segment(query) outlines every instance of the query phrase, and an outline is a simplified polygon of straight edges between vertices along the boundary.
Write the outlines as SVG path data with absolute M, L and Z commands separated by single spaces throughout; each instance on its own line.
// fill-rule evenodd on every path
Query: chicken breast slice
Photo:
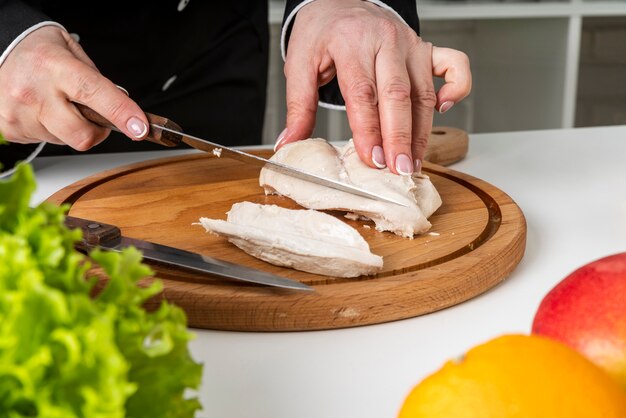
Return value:
M 343 147 L 337 148 L 320 138 L 314 138 L 285 145 L 271 157 L 272 160 L 297 167 L 308 172 L 348 183 L 396 200 L 405 203 L 407 207 L 377 201 L 354 195 L 288 176 L 267 168 L 263 168 L 260 175 L 260 184 L 265 190 L 266 194 L 278 194 L 291 198 L 303 207 L 319 210 L 340 210 L 373 220 L 378 231 L 390 231 L 402 236 L 410 238 L 429 230 L 432 224 L 427 220 L 443 202 L 428 176 L 417 174 L 410 176 L 393 175 L 388 169 L 378 169 L 370 168 L 361 161 L 351 140 Z
M 233 205 L 228 214 L 227 221 L 200 217 L 200 224 L 209 232 L 227 237 L 229 241 L 249 254 L 270 263 L 312 273 L 340 277 L 356 277 L 362 275 L 373 275 L 383 268 L 383 258 L 371 253 L 368 244 L 354 228 L 330 215 L 312 210 L 297 210 L 287 209 L 274 205 L 262 205 L 249 202 L 241 202 Z

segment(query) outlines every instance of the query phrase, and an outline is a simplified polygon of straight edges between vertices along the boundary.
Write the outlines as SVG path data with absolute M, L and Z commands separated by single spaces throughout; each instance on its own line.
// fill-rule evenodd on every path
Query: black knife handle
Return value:
M 83 219 L 70 216 L 66 216 L 65 223 L 66 226 L 73 229 L 81 229 L 83 236 L 83 247 L 90 248 L 106 244 L 112 244 L 121 239 L 121 232 L 119 228 L 113 225 L 107 224 L 100 222 Z
M 164 117 L 149 113 L 145 113 L 148 120 L 151 125 L 147 136 L 145 139 L 151 142 L 168 147 L 174 147 L 178 145 L 182 142 L 182 136 L 159 128 L 161 126 L 180 132 L 182 132 L 181 127 L 174 122 Z M 120 132 L 113 124 L 101 115 L 92 109 L 82 104 L 73 102 L 74 105 L 86 119 L 100 126 Z

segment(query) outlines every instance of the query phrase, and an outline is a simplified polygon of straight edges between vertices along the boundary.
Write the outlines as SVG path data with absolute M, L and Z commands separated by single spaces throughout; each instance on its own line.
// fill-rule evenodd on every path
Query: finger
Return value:
M 25 134 L 23 130 L 20 129 L 15 131 L 9 128 L 3 130 L 3 134 L 7 141 L 14 143 L 25 144 L 29 144 L 45 142 L 57 145 L 65 145 L 62 141 L 55 137 L 44 129 L 42 129 L 39 133 L 29 134 Z
M 432 44 L 425 42 L 420 42 L 415 50 L 408 55 L 407 65 L 411 82 L 412 128 L 412 135 L 411 144 L 414 169 L 417 173 L 421 170 L 421 166 L 432 127 L 434 108 L 437 100 L 432 79 Z
M 382 139 L 378 108 L 378 92 L 376 86 L 376 77 L 374 63 L 375 57 L 368 51 L 362 50 L 355 53 L 338 54 L 335 61 L 339 86 L 346 103 L 346 111 L 350 127 L 352 131 L 355 148 L 362 161 L 370 167 L 383 168 L 386 164 L 382 146 Z
M 31 129 L 26 135 L 30 142 L 34 142 L 37 143 L 41 142 L 45 142 L 57 145 L 66 145 L 64 142 L 51 133 L 42 125 L 38 122 L 37 120 L 35 124 L 29 125 Z
M 286 89 L 286 102 L 287 108 L 286 127 L 276 140 L 275 151 L 285 144 L 310 137 L 314 129 L 318 102 L 318 81 L 317 66 L 315 66 L 311 56 L 306 54 L 302 48 L 290 48 L 285 63 Z
M 445 83 L 437 93 L 437 102 L 436 107 L 439 112 L 443 113 L 450 109 L 454 104 L 459 102 L 470 93 L 472 85 L 472 81 L 469 58 L 465 53 L 449 48 L 445 48 L 433 47 L 433 51 L 432 55 L 433 61 L 433 75 L 444 78 Z
M 62 91 L 68 99 L 85 105 L 97 112 L 112 123 L 123 133 L 133 140 L 139 140 L 144 138 L 148 132 L 148 120 L 137 104 L 127 96 L 111 82 L 95 70 L 79 61 L 74 60 L 66 64 L 66 69 L 62 71 L 57 71 L 56 76 Z
M 71 37 L 69 33 L 63 30 L 61 33 L 67 45 L 67 46 L 74 56 L 84 63 L 91 67 L 95 70 L 99 72 L 95 64 L 85 52 L 78 42 L 73 38 Z
M 53 136 L 60 139 L 66 144 L 79 151 L 85 151 L 102 142 L 109 134 L 110 130 L 98 126 L 86 120 L 79 112 L 76 107 L 67 101 L 61 98 L 48 100 L 40 112 L 39 121 Z
M 389 49 L 381 49 L 376 58 L 376 77 L 379 100 L 378 109 L 380 120 L 383 147 L 386 160 L 391 171 L 397 174 L 408 175 L 413 172 L 412 151 L 411 152 L 412 129 L 411 85 L 404 56 L 400 56 L 397 48 Z
M 5 118 L 0 118 L 0 130 L 10 142 L 21 143 L 34 143 L 47 142 L 59 145 L 64 145 L 64 143 L 48 131 L 37 119 L 34 113 L 29 111 L 28 106 L 13 105 L 12 111 L 20 117 L 14 117 L 9 120 Z

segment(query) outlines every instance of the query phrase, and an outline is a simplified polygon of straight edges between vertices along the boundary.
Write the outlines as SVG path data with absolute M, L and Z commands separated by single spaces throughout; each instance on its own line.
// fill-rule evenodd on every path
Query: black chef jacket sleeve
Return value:
M 4 53 L 11 44 L 25 31 L 29 28 L 41 23 L 49 20 L 46 15 L 23 2 L 18 0 L 0 0 L 0 53 Z
M 16 0 L 0 0 L 0 66 L 4 60 L 16 42 L 21 40 L 20 36 L 28 29 L 49 20 L 47 16 L 23 2 Z M 28 159 L 41 149 L 40 144 L 22 144 L 8 143 L 10 144 L 0 145 L 0 173 L 6 172 L 12 168 L 16 162 Z M 5 92 L 0 92 L 0 94 L 5 94 Z

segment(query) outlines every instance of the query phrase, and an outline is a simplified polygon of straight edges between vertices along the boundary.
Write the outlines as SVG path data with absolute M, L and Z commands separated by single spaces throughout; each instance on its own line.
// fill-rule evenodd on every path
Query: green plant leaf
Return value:
M 43 204 L 35 208 L 29 208 L 31 195 L 35 188 L 34 174 L 30 165 L 20 164 L 11 179 L 0 181 L 0 417 L 90 418 L 145 417 L 192 417 L 200 406 L 198 401 L 184 396 L 189 389 L 197 389 L 200 383 L 201 366 L 193 361 L 188 351 L 188 343 L 192 336 L 187 329 L 185 314 L 177 307 L 164 302 L 155 312 L 147 312 L 142 308 L 145 301 L 161 291 L 161 284 L 157 281 L 139 286 L 140 280 L 152 274 L 149 268 L 141 263 L 141 253 L 134 249 L 128 249 L 120 254 L 97 251 L 91 254 L 91 260 L 74 250 L 74 244 L 80 237 L 80 231 L 67 229 L 63 224 L 66 208 Z M 109 278 L 101 293 L 93 299 L 95 280 L 87 275 L 92 262 L 100 264 Z

